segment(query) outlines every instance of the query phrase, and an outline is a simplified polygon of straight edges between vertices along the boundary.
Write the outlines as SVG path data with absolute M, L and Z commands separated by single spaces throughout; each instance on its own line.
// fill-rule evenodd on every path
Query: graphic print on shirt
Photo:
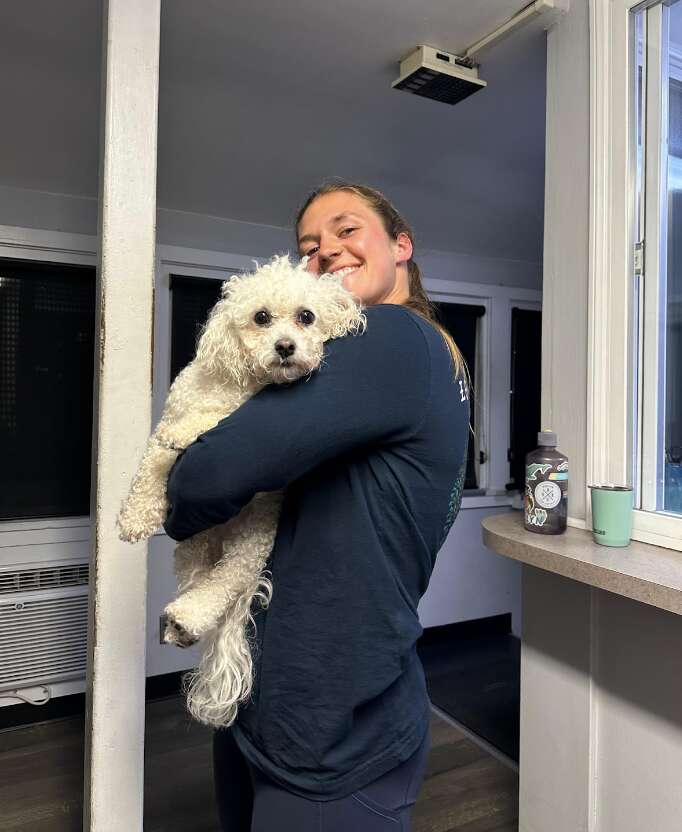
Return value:
M 442 546 L 459 511 L 461 504 L 466 474 L 467 463 L 466 446 L 464 459 L 450 493 L 449 505 L 445 523 L 442 533 L 439 548 Z M 467 379 L 458 378 L 460 402 L 469 402 L 469 385 Z
M 439 544 L 439 548 L 442 546 L 459 511 L 461 504 L 467 465 L 466 456 L 451 491 L 446 519 Z
M 459 384 L 460 400 L 461 402 L 468 401 L 469 399 L 468 385 L 461 379 L 459 379 Z

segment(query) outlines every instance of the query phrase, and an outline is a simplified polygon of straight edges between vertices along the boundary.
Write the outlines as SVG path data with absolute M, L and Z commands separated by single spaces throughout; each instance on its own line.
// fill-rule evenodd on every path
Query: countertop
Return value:
M 561 535 L 542 535 L 524 530 L 522 512 L 512 511 L 487 517 L 482 520 L 483 543 L 499 554 L 548 571 L 678 614 L 682 615 L 682 552 L 635 541 L 623 548 L 601 546 L 593 541 L 591 532 L 570 527 Z

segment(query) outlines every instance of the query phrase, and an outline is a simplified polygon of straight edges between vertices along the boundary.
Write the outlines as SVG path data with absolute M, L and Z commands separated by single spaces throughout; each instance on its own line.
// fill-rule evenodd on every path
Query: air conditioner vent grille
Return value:
M 71 564 L 67 565 L 44 568 L 23 569 L 0 572 L 0 596 L 25 592 L 34 593 L 41 590 L 51 590 L 63 587 L 69 587 L 87 584 L 89 579 L 89 564 Z
M 18 689 L 57 681 L 69 678 L 81 678 L 85 675 L 87 655 L 87 631 L 88 597 L 86 593 L 44 599 L 10 600 L 0 600 L 0 634 L 11 634 L 12 638 L 0 640 L 0 690 Z

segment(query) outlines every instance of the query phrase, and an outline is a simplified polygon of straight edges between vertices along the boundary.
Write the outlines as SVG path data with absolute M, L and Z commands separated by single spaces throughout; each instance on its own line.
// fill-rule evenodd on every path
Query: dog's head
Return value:
M 211 311 L 198 344 L 197 357 L 211 373 L 221 376 L 229 375 L 241 386 L 251 377 L 262 383 L 288 383 L 317 370 L 323 356 L 325 341 L 359 330 L 367 322 L 360 303 L 342 284 L 342 278 L 327 274 L 318 276 L 305 271 L 305 259 L 294 266 L 286 254 L 275 258 L 252 273 L 236 275 L 222 285 L 222 297 Z

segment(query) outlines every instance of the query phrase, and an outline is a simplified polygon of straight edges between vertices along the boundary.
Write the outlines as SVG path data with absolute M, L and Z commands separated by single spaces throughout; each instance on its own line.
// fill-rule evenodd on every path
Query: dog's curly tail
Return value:
M 249 590 L 242 593 L 232 606 L 223 614 L 216 628 L 204 639 L 205 647 L 198 667 L 183 678 L 183 686 L 189 712 L 199 722 L 214 727 L 228 727 L 235 721 L 240 704 L 250 698 L 253 682 L 253 670 L 251 650 L 247 633 L 251 627 L 255 633 L 255 624 L 251 611 L 252 602 L 255 597 L 265 609 L 271 601 L 273 588 L 266 569 Z

